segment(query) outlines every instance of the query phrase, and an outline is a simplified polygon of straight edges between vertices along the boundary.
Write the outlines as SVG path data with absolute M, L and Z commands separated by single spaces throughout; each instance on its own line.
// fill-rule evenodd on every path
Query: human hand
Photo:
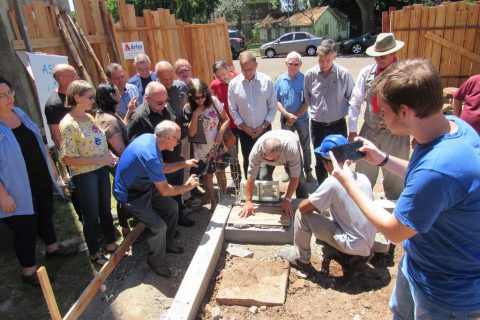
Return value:
M 104 158 L 104 164 L 110 166 L 110 167 L 114 167 L 117 163 L 118 161 L 118 157 L 116 157 L 113 153 L 109 152 L 110 153 L 106 156 L 102 158 Z
M 137 107 L 137 97 L 134 96 L 130 101 L 131 102 L 129 102 L 127 107 L 129 112 L 130 112 L 134 111 Z
M 286 125 L 289 126 L 293 126 L 296 121 L 298 120 L 298 117 L 294 114 L 290 113 L 287 113 L 286 118 L 287 118 Z
M 359 151 L 365 153 L 365 157 L 361 160 L 363 160 L 375 166 L 382 162 L 385 158 L 386 154 L 382 152 L 371 142 L 363 137 L 358 136 L 356 137 L 355 137 L 354 141 L 361 141 L 363 144 L 363 146 L 359 148 Z
M 350 143 L 354 142 L 354 139 L 358 136 L 356 132 L 350 132 L 348 136 L 348 142 Z
M 190 159 L 185 161 L 186 164 L 186 168 L 196 167 L 194 168 L 198 167 L 198 160 L 196 159 Z
M 223 141 L 223 133 L 219 130 L 215 138 L 215 143 L 218 144 L 222 143 Z
M 187 181 L 185 183 L 186 186 L 191 190 L 199 185 L 199 179 L 197 175 L 193 174 L 187 179 Z
M 294 213 L 291 205 L 290 201 L 289 201 L 284 198 L 283 198 L 281 202 L 281 206 L 282 212 L 286 214 L 289 217 L 293 217 L 293 213 Z
M 354 180 L 352 171 L 350 169 L 350 160 L 346 160 L 344 164 L 340 166 L 335 157 L 332 151 L 329 151 L 329 153 L 333 167 L 332 176 L 334 176 L 347 191 L 348 187 L 353 185 L 356 182 Z
M 205 106 L 203 105 L 201 106 L 197 106 L 197 107 L 193 112 L 192 116 L 196 117 L 198 118 L 205 110 Z
M 255 130 L 247 126 L 244 126 L 243 131 L 253 138 L 255 134 Z
M 254 134 L 252 135 L 252 139 L 255 139 L 262 135 L 264 131 L 263 126 L 260 126 L 254 129 Z
M 0 209 L 6 213 L 14 213 L 16 209 L 16 205 L 14 199 L 7 193 L 4 194 L 6 195 L 0 196 Z
M 246 200 L 243 209 L 240 211 L 238 215 L 242 218 L 246 218 L 250 216 L 255 214 L 253 205 L 252 201 Z

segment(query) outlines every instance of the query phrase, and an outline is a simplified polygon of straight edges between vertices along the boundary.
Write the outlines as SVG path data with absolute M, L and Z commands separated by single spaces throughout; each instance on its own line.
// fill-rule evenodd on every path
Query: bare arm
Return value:
M 400 223 L 396 217 L 384 209 L 375 205 L 372 199 L 359 189 L 354 180 L 347 163 L 341 168 L 338 164 L 332 152 L 330 150 L 330 154 L 334 168 L 332 175 L 339 181 L 367 219 L 382 233 L 392 242 L 397 243 L 412 237 L 418 232 Z
M 453 98 L 452 105 L 453 112 L 455 116 L 460 117 L 462 110 L 462 101 L 457 99 Z
M 15 212 L 16 208 L 16 205 L 14 200 L 8 193 L 2 182 L 0 180 L 0 209 L 6 213 L 11 213 Z
M 300 203 L 298 208 L 301 213 L 304 214 L 310 213 L 316 210 L 316 207 L 312 204 L 310 200 L 306 199 Z
M 62 140 L 60 131 L 59 126 L 58 124 L 49 124 L 49 127 L 51 134 L 52 139 L 57 149 L 60 149 L 61 143 Z
M 244 208 L 239 212 L 239 216 L 243 218 L 245 218 L 251 215 L 254 215 L 254 209 L 252 199 L 255 182 L 255 178 L 251 177 L 250 176 L 247 180 L 245 188 L 245 201 Z
M 118 154 L 120 157 L 122 154 L 126 147 L 123 140 L 122 135 L 123 134 L 119 133 L 109 138 L 111 139 L 108 139 L 109 144 L 111 145 L 116 154 Z
M 63 157 L 62 161 L 65 165 L 70 166 L 76 166 L 99 165 L 105 165 L 114 166 L 116 162 L 115 157 L 110 154 L 109 155 L 96 157 L 69 157 L 67 156 Z
M 287 216 L 292 217 L 293 217 L 294 213 L 291 205 L 291 199 L 299 183 L 300 178 L 298 177 L 291 177 L 284 197 L 282 200 L 281 204 L 282 210 Z M 287 200 L 287 198 L 290 199 L 290 200 Z
M 198 177 L 195 176 L 197 175 L 191 175 L 184 185 L 171 185 L 165 180 L 155 183 L 155 186 L 162 196 L 174 196 L 187 192 L 191 190 L 198 185 Z
M 190 159 L 190 160 L 174 162 L 172 163 L 163 163 L 163 172 L 166 174 L 170 173 L 186 168 L 196 167 L 197 161 L 196 159 Z

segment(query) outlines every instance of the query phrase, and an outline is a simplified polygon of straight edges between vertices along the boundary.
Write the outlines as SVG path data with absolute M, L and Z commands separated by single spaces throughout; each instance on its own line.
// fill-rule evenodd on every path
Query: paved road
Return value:
M 258 65 L 257 70 L 270 76 L 275 81 L 278 76 L 286 72 L 285 57 L 275 58 L 270 59 L 257 57 Z M 370 57 L 362 55 L 363 56 L 350 56 L 346 55 L 337 57 L 335 62 L 347 68 L 351 71 L 354 78 L 355 79 L 363 67 L 368 65 L 374 63 L 374 59 Z M 318 63 L 317 57 L 302 56 L 302 63 L 301 72 L 305 73 L 310 68 Z M 241 71 L 238 60 L 234 60 L 235 70 L 240 73 Z

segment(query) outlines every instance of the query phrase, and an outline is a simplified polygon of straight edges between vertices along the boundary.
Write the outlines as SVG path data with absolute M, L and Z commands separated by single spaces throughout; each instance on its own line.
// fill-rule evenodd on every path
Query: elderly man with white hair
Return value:
M 287 56 L 285 62 L 287 68 L 287 72 L 278 77 L 275 87 L 277 101 L 277 107 L 281 114 L 281 128 L 285 130 L 296 131 L 299 137 L 303 156 L 303 168 L 308 182 L 314 182 L 316 181 L 312 174 L 311 161 L 310 138 L 309 125 L 309 117 L 307 112 L 308 106 L 304 98 L 304 74 L 299 70 L 302 64 L 301 55 L 293 50 Z M 283 180 L 284 181 L 290 180 L 287 173 Z
M 262 135 L 256 142 L 252 148 L 249 158 L 249 165 L 247 173 L 247 177 L 244 208 L 239 214 L 240 217 L 247 217 L 254 214 L 252 199 L 255 181 L 260 172 L 260 180 L 266 180 L 261 176 L 268 173 L 260 171 L 260 165 L 263 163 L 273 167 L 280 165 L 286 166 L 289 170 L 291 178 L 284 197 L 281 202 L 282 211 L 289 217 L 293 217 L 294 212 L 291 205 L 293 193 L 296 192 L 296 198 L 304 198 L 308 196 L 306 188 L 306 182 L 302 170 L 302 161 L 300 151 L 300 143 L 295 133 L 287 130 L 272 130 Z
M 127 82 L 136 86 L 139 94 L 139 96 L 136 102 L 139 105 L 143 103 L 143 98 L 147 85 L 152 81 L 158 80 L 156 74 L 151 71 L 151 61 L 147 54 L 140 53 L 135 56 L 133 63 L 137 73 L 132 77 Z
M 165 120 L 156 125 L 154 133 L 145 133 L 134 140 L 128 145 L 118 163 L 114 184 L 113 193 L 120 206 L 145 224 L 150 230 L 152 234 L 148 241 L 149 245 L 149 255 L 147 261 L 154 272 L 165 277 L 171 277 L 171 272 L 165 261 L 165 252 L 176 253 L 183 253 L 183 248 L 172 243 L 175 234 L 179 210 L 177 202 L 172 197 L 190 190 L 198 185 L 198 177 L 192 175 L 183 185 L 173 185 L 168 183 L 165 174 L 196 166 L 196 160 L 190 160 L 167 163 L 163 162 L 162 151 L 171 151 L 179 144 L 181 132 L 180 127 L 172 121 Z

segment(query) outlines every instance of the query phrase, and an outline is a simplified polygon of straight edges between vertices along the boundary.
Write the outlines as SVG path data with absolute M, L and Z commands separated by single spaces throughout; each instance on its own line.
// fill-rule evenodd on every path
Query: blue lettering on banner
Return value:
M 42 68 L 42 73 L 45 74 L 53 74 L 53 70 L 54 66 L 53 64 L 44 64 Z

